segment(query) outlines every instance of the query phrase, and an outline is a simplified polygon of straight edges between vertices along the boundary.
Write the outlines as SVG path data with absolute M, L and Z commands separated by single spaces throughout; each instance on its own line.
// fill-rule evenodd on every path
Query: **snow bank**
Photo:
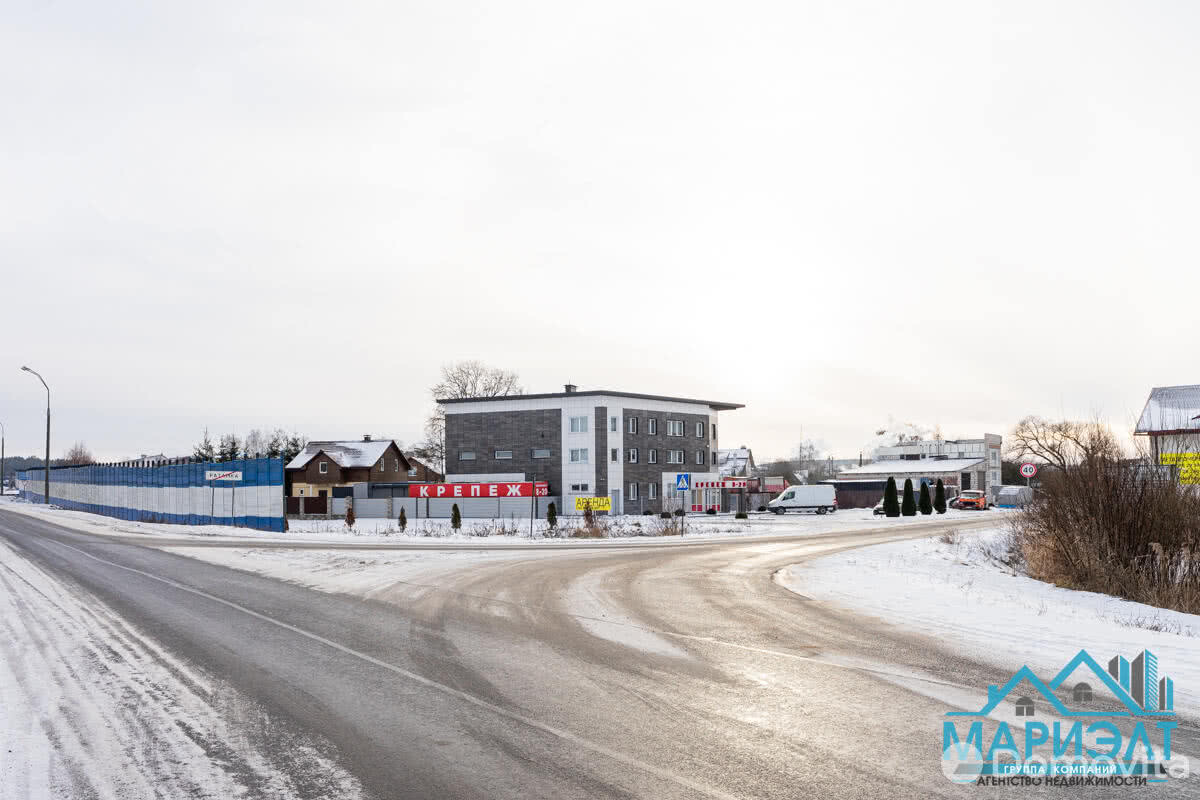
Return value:
M 884 544 L 824 557 L 780 570 L 776 580 L 797 593 L 883 619 L 899 628 L 936 638 L 938 642 L 978 661 L 1014 671 L 1025 663 L 1041 674 L 1054 674 L 1083 647 L 1104 662 L 1117 653 L 1131 657 L 1145 648 L 1159 655 L 1159 672 L 1175 679 L 1177 711 L 1185 716 L 1200 717 L 1200 616 L 1165 610 L 1097 593 L 1067 590 L 1018 574 L 996 559 L 1004 544 L 1005 531 L 999 527 L 960 534 L 950 543 L 938 537 Z
M 291 735 L 255 704 L 167 653 L 96 598 L 60 582 L 0 541 L 0 755 L 0 798 L 195 798 L 336 796 L 354 798 L 362 795 L 361 785 L 324 753 L 325 746 Z M 246 730 L 271 731 L 272 741 L 256 740 Z M 292 775 L 306 776 L 304 786 L 295 785 Z

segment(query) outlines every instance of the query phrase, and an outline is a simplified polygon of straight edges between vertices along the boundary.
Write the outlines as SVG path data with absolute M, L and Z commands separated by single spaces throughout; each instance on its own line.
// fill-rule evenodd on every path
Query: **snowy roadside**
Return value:
M 214 541 L 228 541 L 233 545 L 255 542 L 394 542 L 417 543 L 500 541 L 507 543 L 569 542 L 573 539 L 551 536 L 545 520 L 535 520 L 531 539 L 528 518 L 507 520 L 463 519 L 461 531 L 454 531 L 448 519 L 411 519 L 405 532 L 401 533 L 394 519 L 359 519 L 352 530 L 341 519 L 289 521 L 289 531 L 281 533 L 222 526 L 193 526 L 136 522 L 35 504 L 0 497 L 0 507 L 84 532 L 108 536 L 193 537 Z M 759 512 L 742 521 L 728 515 L 689 514 L 686 518 L 685 539 L 690 540 L 713 538 L 784 535 L 814 535 L 869 528 L 892 527 L 932 522 L 979 522 L 982 514 L 999 515 L 1007 513 L 996 509 L 988 512 L 948 511 L 945 515 L 933 517 L 920 516 L 894 519 L 874 516 L 870 509 L 850 509 L 828 515 L 796 514 L 781 516 Z M 635 541 L 655 538 L 662 521 L 655 516 L 600 517 L 609 530 L 605 539 L 587 541 Z M 562 519 L 562 529 L 579 524 L 577 519 Z
M 169 654 L 98 599 L 42 570 L 0 541 L 0 754 L 0 798 L 184 797 L 201 798 L 362 796 L 361 785 L 333 761 L 323 744 L 286 733 L 284 725 L 238 693 Z M 292 775 L 310 776 L 304 786 L 294 784 Z
M 859 613 L 878 617 L 898 628 L 928 636 L 974 660 L 1014 671 L 1025 663 L 1040 674 L 1054 674 L 1082 648 L 1105 660 L 1118 653 L 1130 658 L 1145 648 L 1157 654 L 1161 671 L 1174 677 L 1177 709 L 1189 717 L 1200 718 L 1200 616 L 1165 610 L 1102 594 L 1064 589 L 1016 573 L 996 558 L 1003 545 L 1004 527 L 961 532 L 949 541 L 941 537 L 896 542 L 843 552 L 786 568 L 775 579 L 791 591 Z

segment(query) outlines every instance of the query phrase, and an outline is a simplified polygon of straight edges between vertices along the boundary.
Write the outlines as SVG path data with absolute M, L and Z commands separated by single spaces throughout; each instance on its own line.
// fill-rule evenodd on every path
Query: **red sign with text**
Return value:
M 409 484 L 407 496 L 415 498 L 515 498 L 537 496 L 548 496 L 548 482 L 467 483 Z

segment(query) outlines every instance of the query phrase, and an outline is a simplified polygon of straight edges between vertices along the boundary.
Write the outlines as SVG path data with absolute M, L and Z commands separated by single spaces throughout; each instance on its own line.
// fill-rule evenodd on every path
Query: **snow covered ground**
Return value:
M 363 791 L 355 779 L 335 764 L 322 743 L 287 733 L 285 726 L 238 693 L 169 654 L 97 598 L 44 572 L 4 543 L 0 543 L 0 800 L 39 798 L 101 798 L 360 797 Z M 291 775 L 309 775 L 305 786 L 294 785 Z
M 976 660 L 1014 670 L 1026 663 L 1039 674 L 1054 674 L 1083 647 L 1103 662 L 1116 653 L 1131 658 L 1145 648 L 1158 655 L 1160 673 L 1174 678 L 1177 711 L 1187 717 L 1200 719 L 1200 616 L 1161 609 L 1101 594 L 1063 589 L 1016 573 L 996 559 L 1006 534 L 1003 526 L 961 532 L 950 542 L 937 537 L 884 544 L 840 553 L 790 567 L 777 573 L 777 581 L 797 593 L 885 620 L 896 627 L 925 635 Z
M 359 519 L 352 530 L 341 519 L 289 521 L 289 531 L 278 533 L 223 526 L 192 526 L 135 522 L 23 502 L 14 498 L 0 498 L 0 507 L 44 519 L 76 530 L 103 535 L 144 535 L 150 537 L 221 537 L 235 542 L 251 540 L 323 542 L 428 542 L 435 540 L 477 541 L 482 538 L 501 538 L 507 542 L 530 542 L 529 520 L 464 519 L 460 531 L 454 532 L 448 519 L 411 519 L 403 535 L 393 519 Z M 890 519 L 874 516 L 870 509 L 847 509 L 830 515 L 753 513 L 748 520 L 737 520 L 731 515 L 688 514 L 684 536 L 690 540 L 697 538 L 791 534 L 810 535 L 873 527 L 888 527 L 935 522 L 978 521 L 983 514 L 1000 516 L 1009 512 L 1001 510 L 982 512 L 949 510 L 945 515 Z M 653 516 L 599 517 L 608 528 L 608 538 L 628 541 L 656 535 L 664 522 Z M 543 519 L 534 523 L 534 541 L 546 541 L 550 532 Z M 579 517 L 560 517 L 560 535 L 581 523 Z

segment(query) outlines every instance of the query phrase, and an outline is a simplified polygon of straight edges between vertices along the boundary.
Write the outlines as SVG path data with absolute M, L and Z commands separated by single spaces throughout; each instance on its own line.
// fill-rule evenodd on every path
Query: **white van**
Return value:
M 832 513 L 836 511 L 837 505 L 835 487 L 830 485 L 800 485 L 790 487 L 785 490 L 777 497 L 768 503 L 768 510 L 778 514 L 782 514 L 791 511 L 814 511 L 818 514 Z

